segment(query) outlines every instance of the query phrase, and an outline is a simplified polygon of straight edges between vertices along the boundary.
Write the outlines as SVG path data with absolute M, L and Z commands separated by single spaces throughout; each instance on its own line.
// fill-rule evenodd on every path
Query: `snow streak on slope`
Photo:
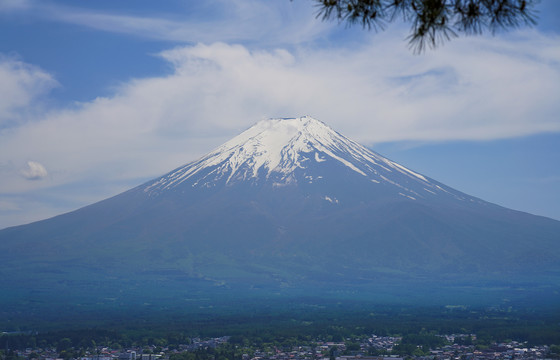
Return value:
M 177 169 L 148 185 L 144 191 L 151 193 L 173 188 L 188 180 L 193 187 L 201 186 L 208 187 L 216 186 L 217 181 L 225 179 L 226 184 L 231 185 L 239 181 L 263 181 L 272 180 L 277 185 L 286 185 L 299 181 L 293 174 L 298 169 L 308 169 L 311 163 L 325 163 L 331 160 L 340 163 L 360 176 L 366 177 L 373 183 L 388 183 L 399 188 L 403 196 L 412 199 L 429 194 L 433 195 L 447 191 L 423 176 L 377 154 L 336 132 L 321 121 L 306 116 L 297 118 L 263 120 L 200 159 Z M 422 195 L 418 194 L 418 189 L 426 190 Z M 316 173 L 312 177 L 320 177 L 324 174 Z M 415 191 L 410 188 L 409 183 L 414 184 Z

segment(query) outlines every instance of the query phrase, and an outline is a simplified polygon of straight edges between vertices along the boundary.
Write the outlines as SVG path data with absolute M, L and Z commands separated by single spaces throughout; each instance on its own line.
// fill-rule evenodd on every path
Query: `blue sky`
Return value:
M 559 1 L 545 0 L 538 5 L 539 23 L 536 27 L 483 36 L 457 38 L 434 51 L 415 56 L 407 47 L 408 24 L 392 24 L 380 34 L 316 19 L 311 0 L 167 0 L 98 0 L 94 1 L 0 0 L 0 228 L 47 218 L 107 198 L 196 159 L 263 118 L 309 115 L 321 120 L 343 134 L 412 169 L 469 194 L 514 209 L 560 219 L 560 48 Z

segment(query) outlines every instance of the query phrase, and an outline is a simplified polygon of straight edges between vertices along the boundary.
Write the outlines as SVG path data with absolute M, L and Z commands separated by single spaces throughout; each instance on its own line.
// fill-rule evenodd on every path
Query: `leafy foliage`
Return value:
M 480 34 L 487 28 L 493 33 L 500 29 L 514 28 L 523 25 L 535 25 L 535 0 L 315 0 L 319 9 L 318 16 L 326 20 L 337 19 L 350 25 L 358 23 L 365 28 L 377 30 L 385 28 L 388 23 L 400 18 L 406 22 L 411 23 L 411 33 L 408 39 L 410 45 L 416 53 L 421 52 L 428 46 L 433 48 L 445 41 L 460 34 Z

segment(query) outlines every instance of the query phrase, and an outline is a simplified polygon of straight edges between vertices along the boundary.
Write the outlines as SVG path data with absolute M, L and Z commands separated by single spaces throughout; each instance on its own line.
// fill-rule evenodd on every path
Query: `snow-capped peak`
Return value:
M 212 159 L 209 164 L 216 164 L 226 159 L 231 170 L 230 179 L 235 176 L 238 169 L 244 165 L 249 165 L 252 176 L 256 177 L 261 170 L 265 170 L 268 177 L 273 172 L 288 174 L 301 165 L 300 152 L 308 153 L 312 150 L 312 146 L 318 139 L 329 137 L 334 131 L 318 120 L 307 116 L 298 118 L 271 119 L 261 121 L 209 154 Z
M 425 177 L 377 154 L 338 133 L 324 123 L 309 116 L 262 120 L 245 131 L 198 160 L 179 168 L 146 186 L 144 190 L 148 192 L 174 188 L 188 180 L 192 187 L 213 187 L 220 181 L 231 184 L 241 181 L 266 181 L 272 177 L 275 185 L 284 185 L 299 181 L 294 174 L 297 169 L 308 169 L 313 164 L 321 164 L 329 161 L 338 163 L 375 183 L 387 183 L 397 188 L 400 194 L 410 199 L 448 191 Z M 306 178 L 323 178 L 322 173 L 312 174 L 307 173 Z

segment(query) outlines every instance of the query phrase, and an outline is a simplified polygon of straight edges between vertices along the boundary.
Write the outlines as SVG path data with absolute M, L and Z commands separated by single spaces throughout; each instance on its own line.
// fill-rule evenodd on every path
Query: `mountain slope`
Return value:
M 503 208 L 460 192 L 384 158 L 336 132 L 323 123 L 310 117 L 262 121 L 200 159 L 112 198 L 51 219 L 0 231 L 1 285 L 26 299 L 35 290 L 47 297 L 56 292 L 74 298 L 77 291 L 97 299 L 119 295 L 121 300 L 132 294 L 139 300 L 156 284 L 161 294 L 172 297 L 179 293 L 210 294 L 220 289 L 231 294 L 259 288 L 266 294 L 286 292 L 332 294 L 333 288 L 356 294 L 424 286 L 500 284 L 558 288 L 560 268 L 560 222 Z

